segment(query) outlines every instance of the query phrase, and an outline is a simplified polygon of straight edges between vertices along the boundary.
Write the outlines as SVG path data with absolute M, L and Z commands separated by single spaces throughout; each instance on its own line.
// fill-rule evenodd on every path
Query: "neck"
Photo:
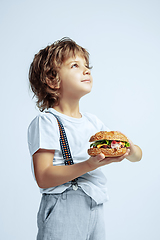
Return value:
M 54 109 L 59 112 L 68 116 L 76 118 L 80 118 L 82 117 L 79 111 L 79 101 L 74 101 L 73 99 L 70 101 L 63 101 L 63 99 L 61 99 L 59 105 L 55 106 Z

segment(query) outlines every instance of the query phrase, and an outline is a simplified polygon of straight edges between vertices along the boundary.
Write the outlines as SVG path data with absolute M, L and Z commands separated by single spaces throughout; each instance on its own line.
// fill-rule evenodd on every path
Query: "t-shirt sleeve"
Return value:
M 35 118 L 31 123 L 28 128 L 28 145 L 31 156 L 39 149 L 58 150 L 60 150 L 59 137 L 59 130 L 57 121 L 54 116 L 49 116 L 51 115 L 47 113 L 43 113 Z

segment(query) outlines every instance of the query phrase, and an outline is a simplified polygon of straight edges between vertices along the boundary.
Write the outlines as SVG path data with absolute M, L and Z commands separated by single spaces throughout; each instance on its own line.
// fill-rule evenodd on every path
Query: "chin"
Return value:
M 92 89 L 91 89 L 89 90 L 88 90 L 84 92 L 83 93 L 82 97 L 90 93 Z

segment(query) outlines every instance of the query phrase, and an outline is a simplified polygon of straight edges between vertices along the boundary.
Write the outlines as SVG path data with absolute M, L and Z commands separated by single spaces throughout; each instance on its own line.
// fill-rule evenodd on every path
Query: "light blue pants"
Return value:
M 72 190 L 72 188 L 70 188 L 64 192 L 60 194 L 43 194 L 38 215 L 38 231 L 37 240 L 105 240 L 105 228 L 103 214 L 103 204 L 97 205 L 96 202 L 83 192 L 80 187 L 77 191 Z

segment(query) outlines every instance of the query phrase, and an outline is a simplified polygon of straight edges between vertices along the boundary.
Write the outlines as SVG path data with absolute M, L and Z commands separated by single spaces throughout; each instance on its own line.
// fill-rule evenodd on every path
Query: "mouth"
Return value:
M 82 82 L 90 83 L 92 81 L 90 79 L 86 79 L 81 81 Z

